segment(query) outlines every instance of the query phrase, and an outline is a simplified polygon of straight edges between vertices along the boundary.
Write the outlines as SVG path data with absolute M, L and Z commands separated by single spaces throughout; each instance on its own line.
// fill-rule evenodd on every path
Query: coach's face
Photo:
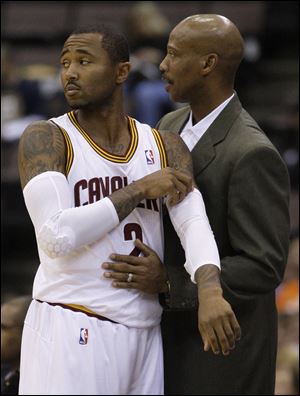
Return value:
M 202 51 L 201 44 L 199 44 L 199 35 L 186 23 L 181 23 L 172 30 L 169 39 L 167 49 L 167 54 L 160 65 L 160 69 L 162 76 L 166 83 L 165 88 L 170 95 L 171 99 L 178 102 L 193 102 L 193 98 L 199 94 L 199 92 L 203 87 L 204 82 L 201 70 L 202 66 Z
M 106 103 L 111 100 L 117 84 L 117 65 L 113 64 L 107 52 L 101 46 L 102 36 L 97 33 L 82 33 L 84 34 L 71 35 L 66 41 L 62 50 L 60 59 L 61 65 L 61 79 L 66 98 L 71 108 L 93 108 Z

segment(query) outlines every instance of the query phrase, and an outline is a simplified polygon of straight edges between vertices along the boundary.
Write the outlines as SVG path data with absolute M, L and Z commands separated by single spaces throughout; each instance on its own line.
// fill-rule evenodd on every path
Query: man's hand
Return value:
M 154 199 L 166 197 L 168 202 L 171 206 L 175 205 L 181 202 L 189 192 L 193 191 L 193 183 L 192 176 L 187 172 L 183 172 L 173 168 L 167 167 L 146 176 L 131 183 L 125 187 L 117 190 L 107 197 L 112 201 L 118 215 L 120 222 L 130 214 L 143 199 Z
M 193 181 L 192 176 L 186 173 L 173 168 L 167 167 L 146 176 L 134 182 L 135 186 L 142 191 L 144 197 L 148 199 L 154 199 L 166 196 L 168 197 L 168 200 L 171 206 L 177 204 L 183 200 L 187 194 L 193 190 Z
M 102 264 L 102 268 L 110 271 L 104 272 L 104 277 L 113 280 L 112 284 L 114 287 L 127 289 L 132 288 L 137 289 L 150 294 L 156 294 L 168 291 L 167 282 L 166 284 L 167 278 L 166 271 L 157 254 L 150 248 L 137 239 L 135 242 L 135 246 L 143 252 L 143 256 L 137 256 L 113 254 L 109 257 L 115 262 L 107 262 Z M 129 273 L 133 275 L 128 278 L 128 277 Z
M 197 270 L 195 277 L 198 285 L 198 297 L 199 301 L 198 316 L 198 326 L 204 345 L 204 350 L 207 351 L 212 348 L 213 353 L 218 354 L 221 348 L 223 355 L 228 355 L 230 351 L 235 348 L 235 341 L 239 340 L 241 336 L 241 330 L 234 313 L 229 303 L 223 298 L 222 291 L 219 281 L 219 268 L 213 265 L 205 265 Z

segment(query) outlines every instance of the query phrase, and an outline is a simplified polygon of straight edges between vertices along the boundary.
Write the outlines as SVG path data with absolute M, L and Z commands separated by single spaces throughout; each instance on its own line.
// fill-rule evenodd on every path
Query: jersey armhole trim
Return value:
M 151 128 L 151 130 L 153 134 L 159 151 L 161 163 L 161 168 L 164 168 L 168 166 L 167 156 L 165 148 L 162 137 L 158 130 Z
M 67 154 L 67 158 L 65 170 L 66 171 L 66 175 L 67 177 L 69 173 L 74 159 L 74 152 L 71 140 L 67 132 L 60 126 L 53 121 L 51 119 L 51 122 L 57 126 L 61 132 L 64 138 L 65 143 L 66 147 Z

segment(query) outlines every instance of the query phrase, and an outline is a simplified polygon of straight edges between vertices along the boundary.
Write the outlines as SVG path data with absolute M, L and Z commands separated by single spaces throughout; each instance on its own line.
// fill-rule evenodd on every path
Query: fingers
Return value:
M 144 256 L 147 257 L 150 255 L 155 254 L 156 254 L 151 248 L 143 243 L 138 239 L 137 238 L 134 242 L 135 246 L 139 249 L 140 249 Z
M 223 355 L 227 356 L 229 354 L 231 347 L 230 348 L 230 343 L 224 330 L 222 326 L 219 326 L 216 330 L 217 338 L 216 342 L 219 342 Z M 219 346 L 218 349 L 219 351 Z
M 220 326 L 215 326 L 215 328 L 211 326 L 201 326 L 199 329 L 201 335 L 204 343 L 204 351 L 208 351 L 211 348 L 214 354 L 219 354 L 221 349 L 224 356 L 228 355 L 230 351 L 230 347 L 229 342 L 222 326 L 218 325 Z
M 235 340 L 237 340 L 237 341 L 241 339 L 241 329 L 237 320 L 233 312 L 232 313 L 230 317 L 230 320 L 231 326 L 233 330 Z
M 103 274 L 104 277 L 122 283 L 121 285 L 113 282 L 113 286 L 124 288 L 130 288 L 134 285 L 126 285 L 126 283 L 134 283 L 132 282 L 127 282 L 128 274 L 131 273 L 136 277 L 139 274 L 143 273 L 143 268 L 145 264 L 145 257 L 137 257 L 129 255 L 114 254 L 110 254 L 110 258 L 115 262 L 106 262 L 102 263 L 101 267 L 106 270 Z M 148 256 L 151 254 L 156 254 L 149 247 L 137 239 L 135 242 L 135 246 L 141 250 L 145 256 Z
M 113 281 L 112 284 L 112 286 L 116 288 L 127 289 L 141 289 L 140 284 L 137 282 L 121 282 Z
M 132 270 L 137 270 L 135 269 L 137 268 L 129 264 L 122 262 L 106 262 L 102 264 L 102 268 L 108 270 L 115 271 L 128 274 L 129 273 L 134 271 Z
M 193 188 L 193 181 L 192 176 L 188 174 L 177 170 L 173 168 L 168 167 L 163 169 L 152 174 L 148 175 L 141 179 L 135 182 L 139 184 L 139 188 L 144 192 L 145 198 L 154 199 L 174 194 L 178 192 L 183 195 L 183 197 L 187 195 Z M 174 195 L 174 200 L 177 202 Z
M 143 290 L 143 285 L 140 281 L 139 276 L 136 274 L 131 273 L 131 279 L 129 283 L 128 278 L 129 273 L 108 272 L 104 272 L 104 277 L 112 280 L 112 281 L 111 285 L 116 288 L 127 289 L 134 289 Z
M 128 276 L 129 272 L 104 272 L 104 277 L 106 278 L 120 282 L 126 283 L 130 283 L 132 282 L 128 282 Z
M 192 177 L 189 175 L 188 175 L 185 173 L 175 169 L 173 169 L 173 173 L 179 181 L 183 183 L 187 189 L 188 192 L 191 192 L 193 188 L 193 184 Z
M 234 315 L 229 317 L 222 320 L 221 319 L 212 324 L 205 323 L 199 324 L 199 329 L 204 345 L 204 351 L 211 349 L 214 354 L 219 354 L 221 349 L 223 355 L 225 356 L 229 355 L 230 351 L 235 348 L 235 341 L 241 339 L 241 331 L 237 321 Z
M 183 193 L 179 191 L 175 190 L 175 191 L 169 194 L 167 200 L 168 205 L 173 206 L 177 205 L 178 204 L 186 197 L 187 193 Z
M 123 255 L 114 253 L 112 254 L 108 257 L 116 262 L 119 262 L 119 264 L 124 263 L 125 266 L 125 263 L 132 265 L 138 265 L 142 257 L 129 255 Z M 112 264 L 111 262 L 110 264 Z
M 193 190 L 193 182 L 192 178 L 188 175 L 184 173 L 174 169 L 172 169 L 172 173 L 173 177 L 172 181 L 173 187 L 171 191 L 168 195 L 168 204 L 172 206 L 173 206 L 181 202 L 186 196 L 187 194 Z
M 228 345 L 229 349 L 234 349 L 235 345 L 235 336 L 232 329 L 231 325 L 229 321 L 225 321 L 224 325 L 223 323 L 224 331 L 227 337 Z M 222 349 L 223 351 L 223 348 Z
M 174 185 L 177 193 L 177 191 L 178 191 L 184 195 L 184 196 L 188 194 L 189 190 L 189 186 L 183 183 L 179 180 L 176 178 L 174 178 Z
M 130 273 L 131 275 L 131 279 L 129 283 L 128 279 L 129 273 L 111 272 L 106 272 L 103 274 L 105 278 L 113 280 L 112 281 L 112 286 L 118 288 L 128 288 L 126 289 L 133 288 L 138 288 L 139 282 L 139 278 L 137 274 Z
M 143 254 L 143 256 L 122 255 L 114 253 L 109 256 L 110 258 L 111 259 L 115 261 L 115 263 L 105 263 L 110 265 L 110 267 L 104 266 L 102 265 L 103 268 L 108 268 L 112 269 L 119 270 L 119 267 L 116 267 L 115 264 L 122 265 L 120 264 L 125 263 L 136 266 L 145 264 L 144 263 L 144 257 L 147 257 L 151 255 L 158 255 L 151 248 L 143 243 L 138 239 L 134 240 L 134 245 L 139 249 L 140 249 Z M 128 271 L 128 267 L 124 267 L 124 272 Z M 121 265 L 121 270 L 122 270 L 123 267 Z
M 179 179 L 175 177 L 173 181 L 174 186 L 175 190 L 170 193 L 169 196 L 169 201 L 168 201 L 171 206 L 175 205 L 182 201 L 186 196 L 192 189 L 192 183 L 190 178 L 189 177 L 187 181 L 182 182 L 182 179 Z M 186 175 L 183 176 L 186 177 Z
M 202 339 L 204 346 L 204 350 L 205 352 L 209 351 L 210 347 L 210 345 L 209 341 L 206 336 L 205 332 L 202 326 L 200 326 L 199 329 Z
M 112 286 L 118 288 L 128 289 L 133 288 L 138 288 L 139 285 L 138 280 L 138 275 L 135 273 L 133 273 L 133 267 L 134 269 L 137 267 L 127 266 L 123 265 L 123 263 L 111 263 L 107 262 L 101 266 L 107 269 L 111 269 L 113 271 L 104 271 L 103 276 L 107 279 L 112 280 Z M 131 279 L 132 280 L 128 281 L 128 275 L 131 274 Z
M 116 261 L 112 262 L 105 262 L 100 266 L 104 269 L 109 271 L 104 272 L 104 277 L 123 281 L 127 281 L 128 273 L 133 273 L 135 274 L 143 272 L 139 265 L 143 266 L 144 257 L 137 257 L 128 255 L 112 254 L 111 253 L 110 258 Z M 146 253 L 152 250 L 146 246 L 139 241 L 136 245 L 138 248 L 142 247 Z M 125 278 L 123 277 L 125 273 Z
M 217 338 L 216 337 L 213 327 L 209 326 L 202 326 L 202 332 L 203 332 L 205 336 L 204 337 L 205 341 L 204 348 L 205 351 L 210 349 L 206 346 L 209 344 L 209 346 L 212 350 L 214 354 L 219 354 L 220 351 Z

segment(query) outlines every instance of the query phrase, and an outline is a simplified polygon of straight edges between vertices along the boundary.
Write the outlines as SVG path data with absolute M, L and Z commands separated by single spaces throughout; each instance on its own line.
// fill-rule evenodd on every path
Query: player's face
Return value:
M 106 104 L 112 97 L 116 86 L 115 77 L 115 71 L 116 67 L 112 63 L 107 52 L 102 48 L 101 41 L 101 35 L 97 33 L 85 33 L 83 34 L 73 35 L 68 38 L 63 47 L 60 60 L 61 64 L 61 79 L 66 98 L 71 108 L 90 108 L 95 107 L 100 104 Z
M 162 76 L 166 83 L 165 88 L 173 101 L 180 102 L 191 102 L 193 97 L 201 88 L 202 84 L 201 75 L 199 71 L 199 52 L 195 50 L 194 42 L 190 35 L 190 31 L 188 31 L 183 27 L 175 27 L 170 35 L 167 48 L 167 53 L 160 66 L 160 71 L 162 72 Z

